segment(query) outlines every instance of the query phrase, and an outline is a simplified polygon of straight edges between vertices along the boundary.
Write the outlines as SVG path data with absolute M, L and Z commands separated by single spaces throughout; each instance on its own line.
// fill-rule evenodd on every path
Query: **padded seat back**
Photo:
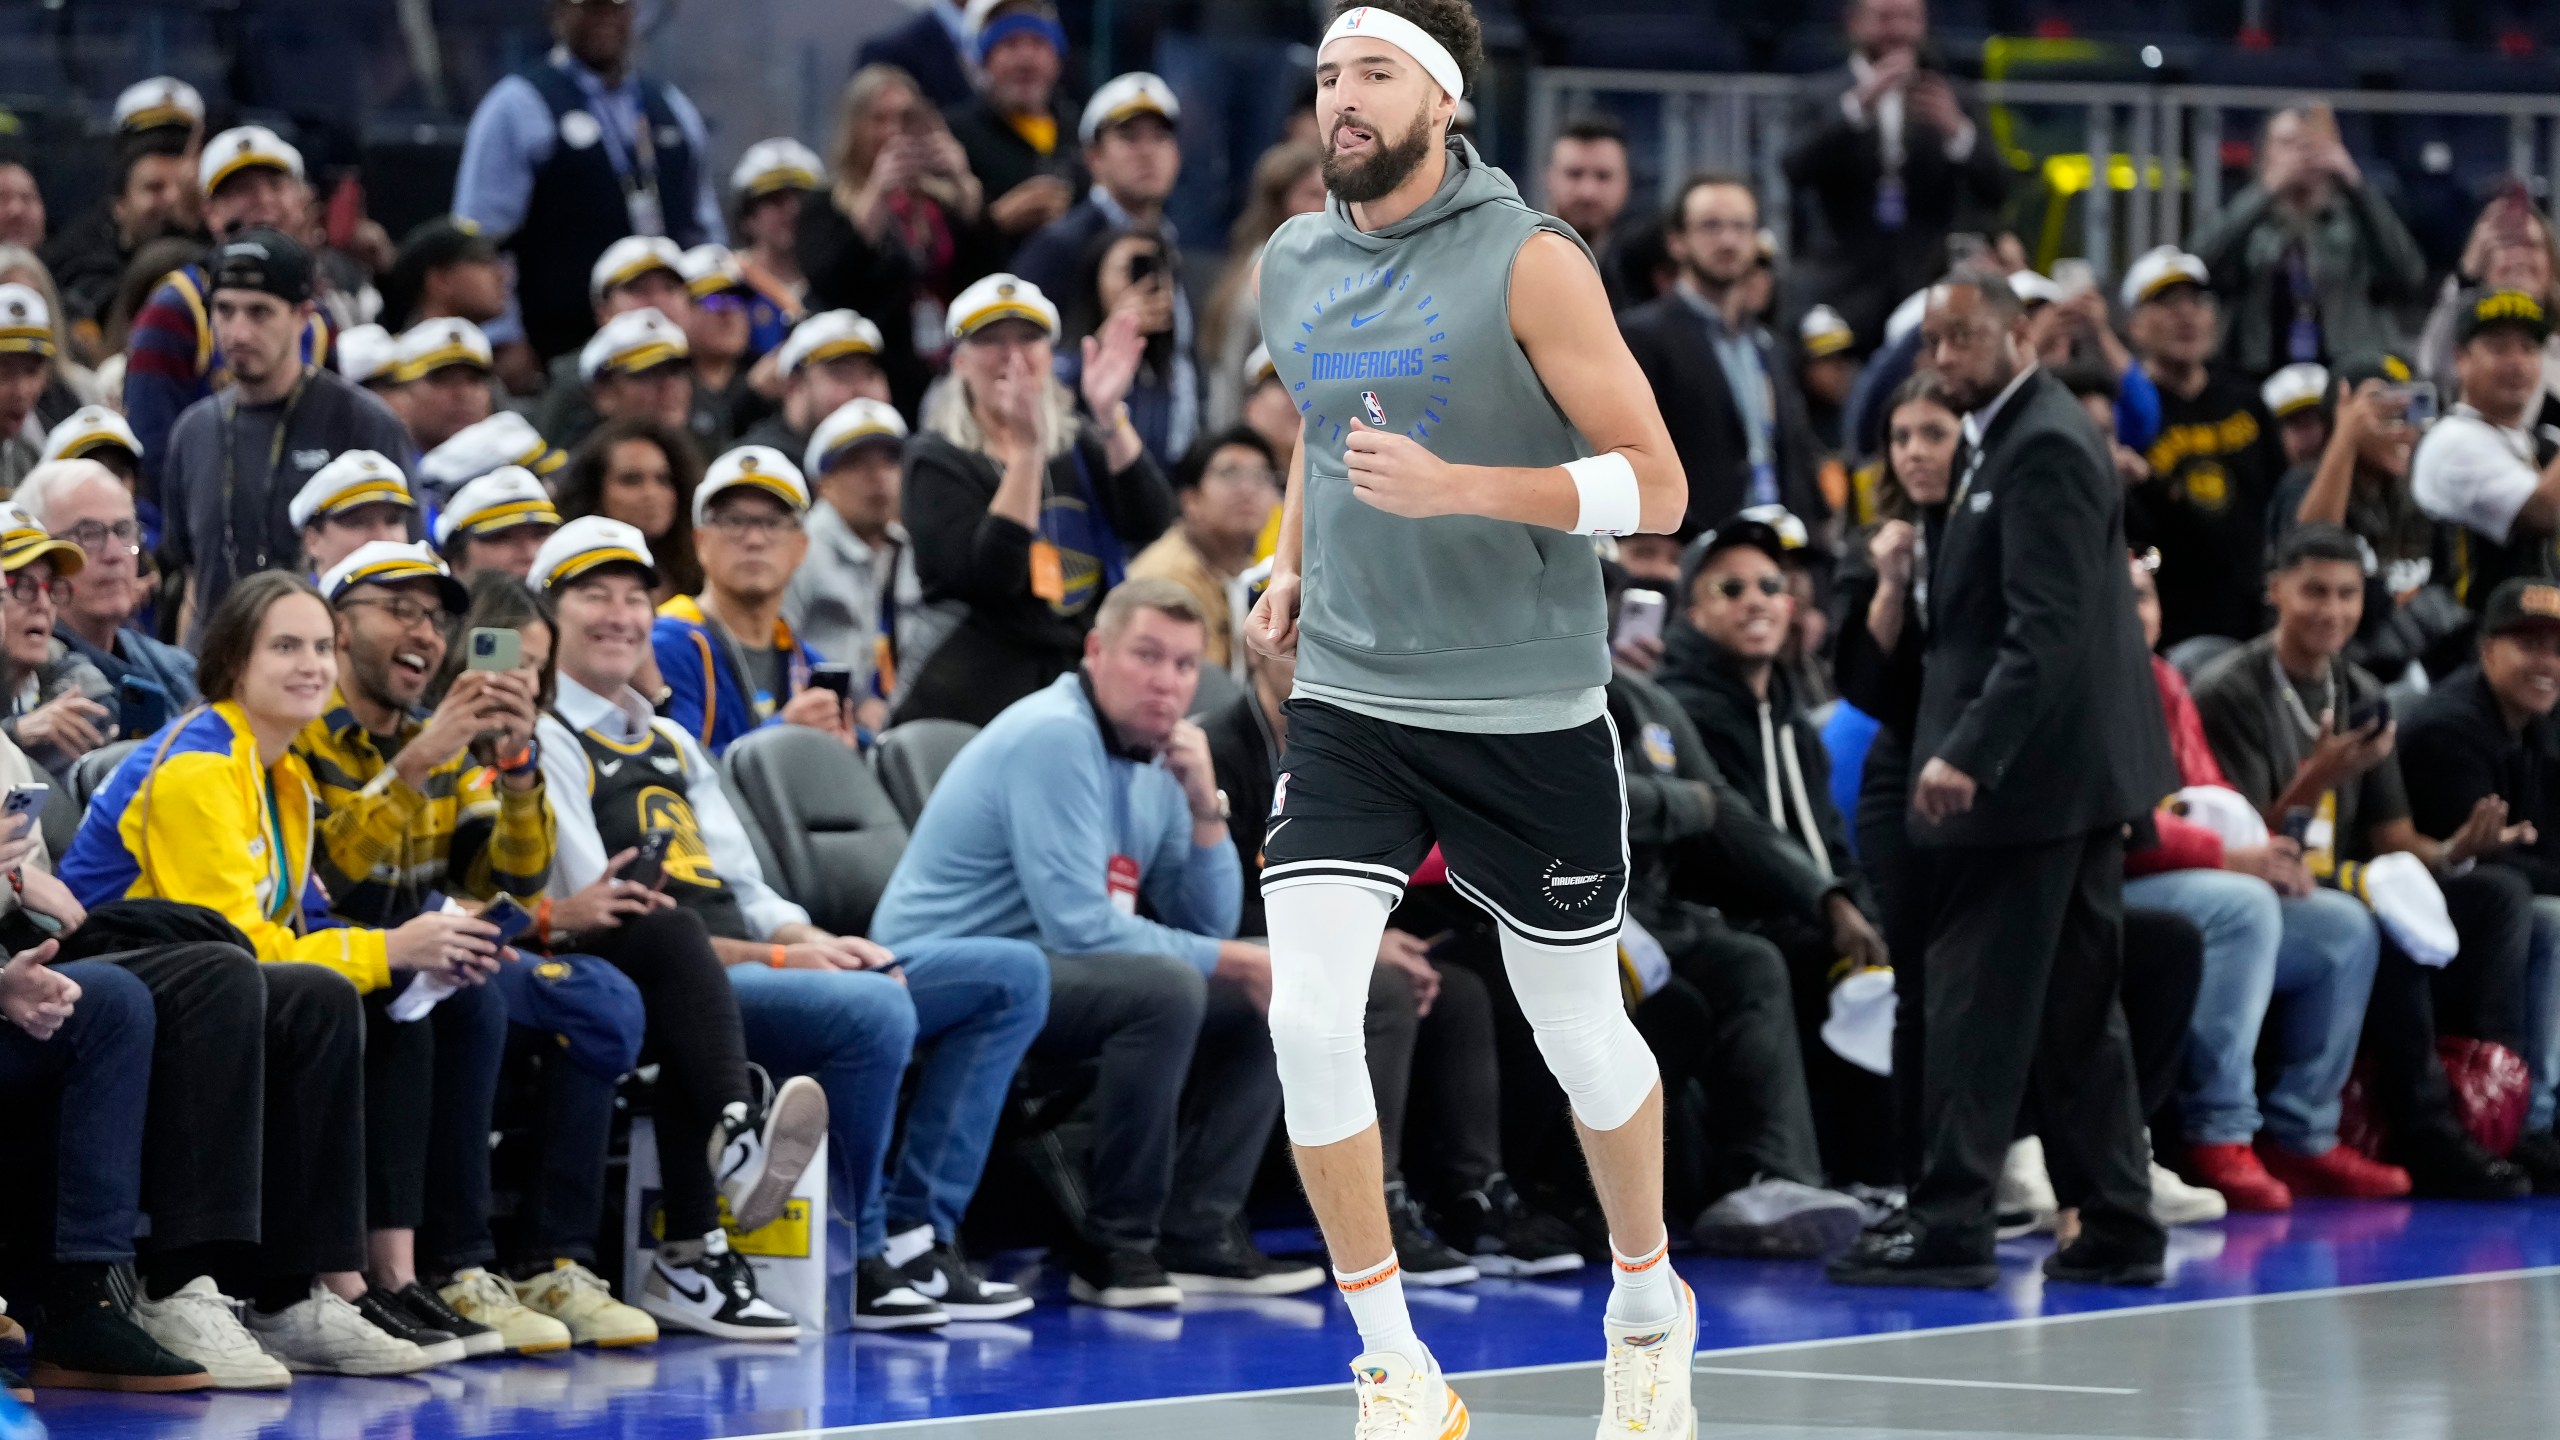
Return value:
M 82 814 L 118 765 L 143 742 L 139 739 L 113 741 L 81 756 L 71 766 L 68 776 L 70 799 Z
M 723 766 L 732 792 L 772 855 L 767 882 L 809 911 L 814 923 L 837 934 L 864 935 L 909 834 L 896 806 L 859 756 L 832 736 L 807 727 L 785 724 L 761 728 L 729 746 Z
M 951 719 L 918 719 L 894 726 L 880 736 L 875 757 L 881 783 L 907 826 L 914 826 L 934 785 L 966 744 L 978 733 L 978 727 Z

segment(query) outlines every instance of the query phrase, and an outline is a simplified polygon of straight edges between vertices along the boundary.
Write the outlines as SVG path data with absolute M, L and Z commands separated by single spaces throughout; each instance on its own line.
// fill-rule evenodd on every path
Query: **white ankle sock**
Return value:
M 1668 1263 L 1667 1236 L 1648 1255 L 1632 1258 L 1619 1251 L 1612 1240 L 1614 1285 L 1604 1313 L 1608 1321 L 1621 1324 L 1669 1323 L 1677 1318 L 1679 1306 L 1672 1267 Z
M 1406 1303 L 1397 1259 L 1392 1253 L 1376 1266 L 1353 1272 L 1334 1271 L 1335 1281 L 1359 1331 L 1365 1352 L 1392 1352 L 1400 1355 L 1418 1369 L 1429 1365 L 1429 1355 L 1414 1329 Z

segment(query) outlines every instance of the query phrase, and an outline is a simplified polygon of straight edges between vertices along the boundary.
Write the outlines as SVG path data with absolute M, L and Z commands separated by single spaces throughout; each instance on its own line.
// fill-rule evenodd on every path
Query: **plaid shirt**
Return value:
M 329 710 L 297 736 L 294 747 L 313 775 L 323 809 L 315 866 L 329 892 L 332 913 L 360 924 L 394 926 L 423 912 L 436 891 L 477 899 L 536 896 L 544 890 L 554 851 L 553 821 L 541 783 L 520 792 L 498 785 L 494 770 L 474 764 L 466 752 L 430 770 L 422 792 L 400 780 L 383 750 L 334 689 Z M 423 714 L 404 716 L 398 739 L 404 746 L 425 727 Z

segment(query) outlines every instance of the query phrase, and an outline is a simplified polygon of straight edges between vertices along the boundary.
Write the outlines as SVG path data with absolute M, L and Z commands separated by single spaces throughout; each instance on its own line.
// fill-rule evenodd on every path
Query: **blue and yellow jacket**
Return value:
M 127 756 L 95 798 L 56 874 L 87 907 L 125 898 L 162 898 L 217 911 L 244 933 L 261 960 L 325 964 L 366 993 L 389 984 L 385 931 L 330 925 L 327 899 L 311 872 L 318 792 L 303 759 L 289 752 L 270 771 L 259 762 L 254 734 L 237 704 L 226 701 L 182 715 Z
M 822 657 L 796 639 L 787 624 L 778 620 L 770 644 L 787 656 L 785 693 L 773 695 L 754 688 L 693 597 L 679 596 L 660 606 L 651 641 L 660 674 L 670 693 L 658 709 L 692 736 L 715 758 L 723 754 L 729 743 L 776 718 Z

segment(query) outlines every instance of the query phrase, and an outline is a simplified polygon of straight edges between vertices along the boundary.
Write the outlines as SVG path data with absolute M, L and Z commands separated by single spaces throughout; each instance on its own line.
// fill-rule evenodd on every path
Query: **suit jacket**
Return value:
M 1934 826 L 1911 815 L 1911 838 L 1923 846 L 1999 846 L 2057 840 L 2138 819 L 2177 782 L 2129 583 L 2121 491 L 2107 449 L 2066 387 L 2041 370 L 2030 374 L 1993 419 L 1975 463 L 1960 453 L 1958 492 L 1931 538 L 1925 669 L 1912 749 L 1915 777 L 1929 758 L 1942 758 L 1977 782 L 1971 811 Z
M 1684 296 L 1670 292 L 1620 313 L 1623 337 L 1651 385 L 1688 480 L 1688 507 L 1678 534 L 1684 539 L 1721 523 L 1749 503 L 1750 459 L 1744 423 L 1703 319 Z M 1810 525 L 1828 514 L 1817 475 L 1822 452 L 1791 370 L 1764 330 L 1757 337 L 1774 395 L 1779 499 Z
M 877 63 L 896 64 L 913 79 L 926 103 L 945 108 L 960 105 L 972 97 L 975 87 L 967 65 L 943 23 L 929 6 L 904 25 L 866 41 L 856 53 L 855 70 Z
M 1944 241 L 1954 230 L 1987 226 L 2007 192 L 2010 172 L 1978 115 L 1976 141 L 1964 162 L 1949 160 L 1944 135 L 1906 122 L 1904 151 L 1905 222 L 1897 232 L 1879 229 L 1875 214 L 1884 158 L 1875 122 L 1852 124 L 1843 112 L 1840 99 L 1857 84 L 1845 65 L 1809 81 L 1783 168 L 1797 200 L 1799 293 L 1786 307 L 1792 315 L 1818 302 L 1831 304 L 1853 329 L 1856 353 L 1863 355 L 1880 345 L 1885 321 L 1895 305 L 1944 271 Z

